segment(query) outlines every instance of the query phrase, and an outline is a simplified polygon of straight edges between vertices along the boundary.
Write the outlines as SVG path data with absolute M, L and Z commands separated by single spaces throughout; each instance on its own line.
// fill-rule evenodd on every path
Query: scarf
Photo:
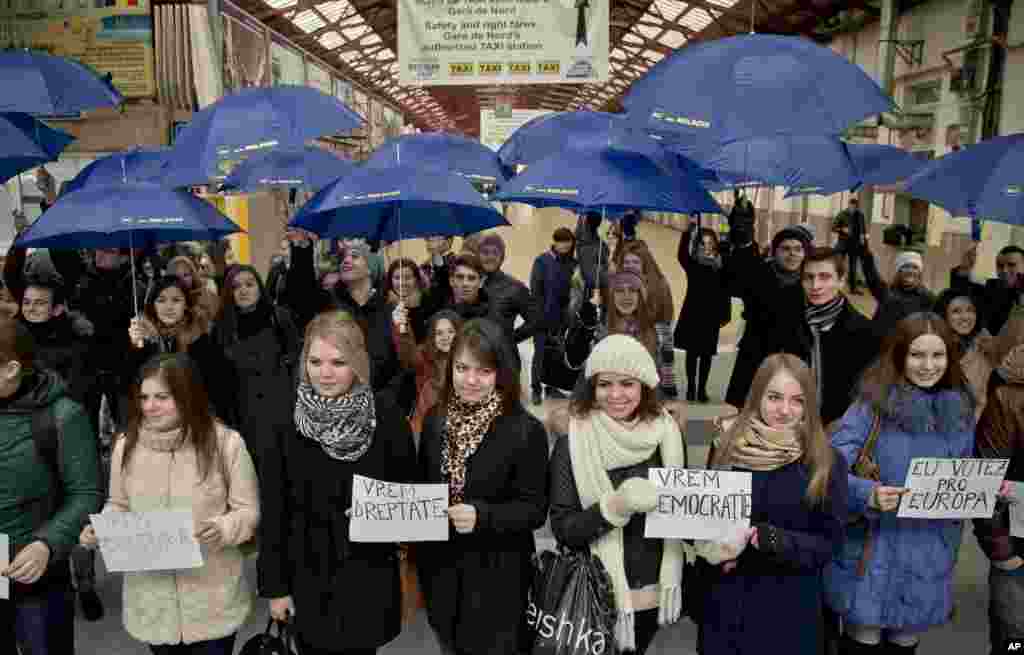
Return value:
M 804 451 L 796 429 L 790 428 L 781 429 L 769 427 L 759 418 L 752 417 L 746 430 L 736 436 L 730 454 L 730 461 L 735 466 L 753 471 L 769 471 L 781 468 L 802 458 Z
M 1007 383 L 1017 385 L 1024 385 L 1024 345 L 1019 345 L 1010 350 L 997 370 L 999 374 Z
M 821 305 L 808 305 L 805 309 L 805 317 L 812 335 L 813 343 L 811 355 L 812 359 L 811 367 L 815 374 L 816 387 L 819 409 L 821 408 L 823 401 L 823 364 L 821 344 L 821 335 L 833 328 L 846 303 L 845 295 L 839 294 L 833 300 Z
M 322 449 L 333 459 L 348 462 L 356 461 L 370 448 L 376 427 L 375 404 L 371 388 L 364 384 L 357 384 L 347 393 L 337 398 L 327 398 L 316 393 L 311 384 L 304 381 L 299 383 L 294 414 L 295 423 L 300 434 L 319 443 Z
M 647 461 L 659 448 L 664 467 L 684 467 L 683 441 L 678 426 L 665 410 L 656 420 L 626 426 L 614 420 L 602 411 L 592 411 L 585 419 L 571 418 L 569 425 L 569 441 L 572 469 L 582 506 L 589 507 L 599 503 L 603 497 L 616 490 L 606 472 Z M 591 543 L 590 549 L 601 561 L 610 576 L 618 610 L 615 634 L 619 649 L 635 650 L 635 629 L 633 604 L 625 571 L 623 528 L 614 528 Z M 659 578 L 659 591 L 682 585 L 682 571 L 685 558 L 681 540 L 665 539 Z
M 444 479 L 448 480 L 451 505 L 463 503 L 466 480 L 466 465 L 468 458 L 474 454 L 485 437 L 494 421 L 501 414 L 503 404 L 500 396 L 495 389 L 486 399 L 479 403 L 464 402 L 455 395 L 448 401 L 441 452 L 441 472 Z

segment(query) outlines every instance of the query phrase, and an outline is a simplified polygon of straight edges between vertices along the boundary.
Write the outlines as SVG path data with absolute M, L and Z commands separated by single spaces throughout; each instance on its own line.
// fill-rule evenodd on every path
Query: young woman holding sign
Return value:
M 123 592 L 125 628 L 133 637 L 148 644 L 154 655 L 192 654 L 231 655 L 237 631 L 251 612 L 251 596 L 243 571 L 243 555 L 239 546 L 254 537 L 260 517 L 257 481 L 253 463 L 239 434 L 220 423 L 209 411 L 210 404 L 197 367 L 186 354 L 162 354 L 150 360 L 141 369 L 133 403 L 129 404 L 129 428 L 116 442 L 111 463 L 110 498 L 103 512 L 138 512 L 189 508 L 193 513 L 198 541 L 203 545 L 204 566 L 189 570 L 126 573 Z M 96 536 L 91 525 L 80 536 L 82 545 L 95 546 Z
M 722 424 L 723 434 L 714 441 L 708 468 L 748 471 L 752 476 L 751 526 L 736 543 L 697 542 L 699 592 L 689 597 L 701 598 L 698 621 L 703 655 L 752 655 L 765 652 L 768 643 L 773 651 L 793 655 L 818 655 L 823 644 L 820 575 L 842 538 L 846 517 L 846 461 L 830 446 L 818 412 L 816 388 L 812 372 L 799 358 L 785 353 L 767 357 L 754 376 L 750 393 L 739 416 Z
M 270 613 L 275 620 L 293 622 L 302 655 L 369 655 L 398 635 L 401 628 L 398 549 L 396 543 L 350 543 L 348 511 L 352 503 L 353 474 L 391 482 L 410 482 L 415 476 L 415 450 L 409 425 L 389 392 L 381 391 L 375 395 L 370 386 L 370 360 L 363 331 L 347 312 L 335 311 L 320 314 L 307 325 L 295 408 L 275 429 L 276 449 L 267 452 L 260 469 L 264 516 L 262 523 L 259 566 L 260 594 L 270 599 Z
M 472 319 L 461 328 L 451 351 L 444 393 L 424 422 L 420 446 L 421 480 L 449 485 L 450 541 L 417 544 L 415 554 L 430 622 L 446 655 L 514 655 L 519 652 L 519 633 L 527 606 L 527 596 L 532 577 L 531 557 L 535 551 L 533 531 L 544 524 L 548 506 L 546 474 L 548 453 L 547 436 L 542 424 L 521 406 L 518 360 L 500 325 L 485 319 Z
M 885 340 L 880 358 L 865 371 L 855 403 L 847 410 L 832 438 L 834 445 L 861 476 L 849 472 L 848 512 L 863 519 L 849 524 L 845 546 L 825 570 L 825 588 L 827 604 L 844 619 L 844 634 L 841 652 L 847 655 L 915 653 L 921 633 L 950 620 L 952 609 L 952 578 L 962 534 L 962 520 L 902 519 L 896 517 L 912 458 L 969 458 L 973 449 L 975 404 L 962 373 L 957 339 L 940 316 L 930 313 L 915 313 L 900 321 Z
M 600 341 L 587 359 L 584 382 L 578 387 L 570 404 L 570 413 L 552 428 L 558 435 L 550 464 L 552 530 L 558 542 L 572 549 L 589 549 L 599 557 L 611 579 L 618 613 L 615 636 L 619 649 L 645 653 L 660 626 L 672 624 L 681 616 L 684 551 L 680 540 L 644 539 L 645 513 L 655 509 L 656 487 L 647 479 L 650 467 L 686 466 L 686 449 L 678 425 L 657 399 L 659 373 L 650 352 L 637 340 L 625 335 L 611 335 Z

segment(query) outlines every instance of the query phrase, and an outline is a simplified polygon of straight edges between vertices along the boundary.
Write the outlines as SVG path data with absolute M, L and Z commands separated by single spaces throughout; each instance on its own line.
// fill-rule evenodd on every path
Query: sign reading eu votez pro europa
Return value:
M 398 0 L 398 51 L 401 85 L 513 84 L 528 83 L 594 83 L 607 81 L 609 68 L 609 0 Z

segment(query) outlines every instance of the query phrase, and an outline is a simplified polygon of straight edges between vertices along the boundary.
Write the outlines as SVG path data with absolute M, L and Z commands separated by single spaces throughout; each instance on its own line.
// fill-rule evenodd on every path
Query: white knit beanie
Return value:
M 603 373 L 612 373 L 635 378 L 649 388 L 656 388 L 660 380 L 656 365 L 648 350 L 638 340 L 623 334 L 613 334 L 604 338 L 595 346 L 586 362 L 585 376 L 588 380 L 595 375 Z
M 923 272 L 923 259 L 920 253 L 912 251 L 903 251 L 895 258 L 895 270 L 897 271 L 901 270 L 904 266 L 913 265 Z

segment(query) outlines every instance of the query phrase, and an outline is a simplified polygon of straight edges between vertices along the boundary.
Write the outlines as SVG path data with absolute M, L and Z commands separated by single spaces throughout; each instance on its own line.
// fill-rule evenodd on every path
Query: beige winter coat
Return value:
M 218 425 L 218 442 L 230 478 L 226 483 L 217 466 L 200 485 L 195 450 L 188 444 L 179 447 L 177 436 L 153 435 L 141 437 L 131 456 L 127 470 L 121 473 L 125 439 L 118 440 L 112 456 L 110 498 L 104 511 L 141 511 L 191 508 L 196 525 L 209 518 L 216 520 L 228 545 L 215 552 L 203 545 L 204 566 L 196 569 L 161 572 L 125 573 L 123 594 L 124 624 L 130 636 L 149 644 L 188 644 L 221 638 L 236 632 L 246 619 L 251 609 L 252 595 L 243 573 L 243 556 L 237 546 L 253 538 L 259 522 L 258 484 L 251 458 L 238 432 Z

